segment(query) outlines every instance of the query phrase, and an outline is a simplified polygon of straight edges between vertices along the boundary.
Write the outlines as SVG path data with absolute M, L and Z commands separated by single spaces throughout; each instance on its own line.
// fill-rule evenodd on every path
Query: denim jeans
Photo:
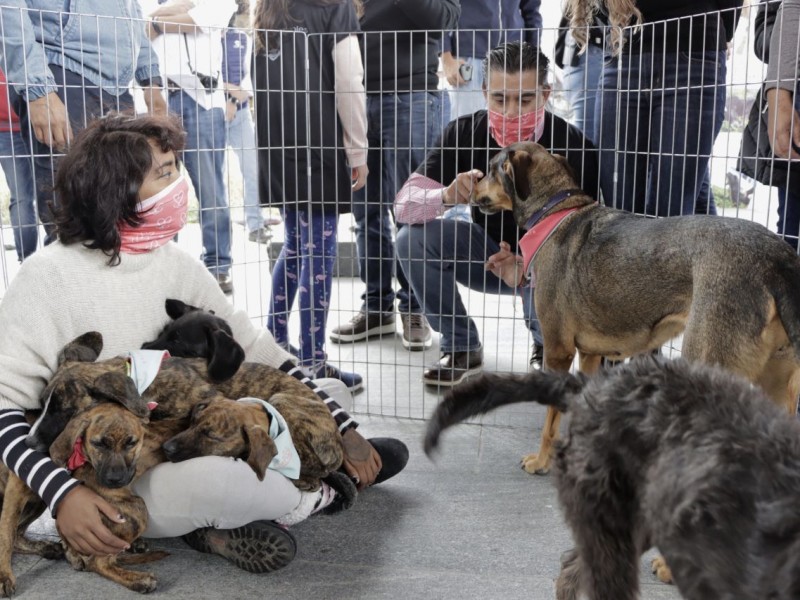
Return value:
M 592 140 L 595 133 L 595 105 L 600 92 L 601 77 L 603 69 L 603 50 L 595 44 L 589 43 L 584 53 L 580 55 L 578 65 L 574 66 L 565 66 L 563 70 L 563 89 L 572 114 L 570 122 L 583 132 L 586 137 Z
M 473 290 L 489 293 L 507 295 L 520 294 L 523 301 L 523 315 L 536 343 L 542 345 L 542 337 L 533 301 L 533 287 L 512 288 L 484 268 L 489 256 L 500 250 L 498 243 L 488 237 L 483 228 L 477 224 L 449 219 L 436 219 L 427 223 L 402 227 L 397 237 L 397 253 L 399 261 L 432 328 L 441 334 L 440 348 L 443 353 L 474 351 L 482 347 L 476 325 L 467 313 L 456 284 L 459 283 Z
M 210 272 L 217 274 L 228 274 L 231 264 L 231 234 L 230 215 L 224 178 L 224 163 L 226 143 L 226 128 L 225 113 L 222 108 L 203 109 L 193 98 L 183 91 L 171 91 L 169 95 L 169 111 L 180 116 L 187 135 L 183 160 L 195 190 L 200 207 L 200 221 L 202 232 L 203 260 Z
M 249 107 L 238 109 L 232 121 L 227 122 L 227 144 L 236 155 L 239 163 L 243 180 L 244 192 L 243 204 L 247 231 L 251 232 L 263 228 L 264 220 L 261 210 L 258 187 L 258 169 L 254 125 Z
M 18 260 L 21 262 L 36 250 L 38 238 L 38 231 L 35 205 L 36 193 L 33 175 L 32 157 L 30 149 L 21 132 L 10 132 L 0 132 L 0 167 L 3 171 L 10 191 L 9 213 Z
M 717 122 L 724 110 L 726 69 L 724 52 L 673 53 L 664 55 L 638 52 L 626 53 L 619 58 L 609 59 L 604 63 L 601 96 L 595 107 L 595 139 L 599 140 L 601 167 L 601 186 L 606 204 L 626 210 L 660 216 L 694 214 L 699 191 L 706 172 L 718 129 Z
M 58 86 L 57 94 L 66 107 L 73 135 L 84 129 L 89 121 L 112 111 L 122 111 L 133 110 L 134 105 L 133 97 L 127 92 L 115 97 L 79 75 L 55 64 L 48 65 Z M 33 163 L 38 215 L 44 226 L 46 234 L 44 243 L 48 244 L 55 240 L 55 228 L 50 208 L 51 203 L 58 202 L 53 193 L 54 178 L 62 155 L 49 146 L 38 141 L 32 135 L 30 145 L 34 158 Z M 19 116 L 22 132 L 31 131 L 27 110 L 27 104 L 9 88 L 11 102 Z
M 794 180 L 800 176 L 800 168 L 789 169 L 788 176 L 789 185 L 778 187 L 778 212 L 777 233 L 798 252 L 799 247 L 800 225 L 800 196 L 792 191 L 798 189 L 798 182 Z M 795 111 L 800 115 L 800 83 L 794 92 L 794 103 Z
M 397 193 L 413 171 L 421 164 L 441 131 L 441 97 L 439 92 L 414 92 L 395 94 L 367 94 L 369 152 L 368 157 L 369 175 L 366 186 L 353 195 L 353 213 L 356 223 L 356 238 L 360 277 L 367 287 L 362 297 L 362 310 L 369 312 L 393 312 L 394 299 L 398 298 L 398 310 L 403 313 L 419 312 L 420 308 L 401 269 L 396 267 L 392 228 L 389 213 Z M 395 294 L 392 280 L 396 274 L 401 289 Z

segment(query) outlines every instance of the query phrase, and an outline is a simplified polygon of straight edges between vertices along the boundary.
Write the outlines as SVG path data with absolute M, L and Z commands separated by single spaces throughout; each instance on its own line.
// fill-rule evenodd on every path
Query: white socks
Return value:
M 336 498 L 336 491 L 324 482 L 321 482 L 321 489 L 315 492 L 301 492 L 301 498 L 299 503 L 295 509 L 274 521 L 285 526 L 290 526 L 301 522 L 313 514 L 320 511 L 329 505 Z

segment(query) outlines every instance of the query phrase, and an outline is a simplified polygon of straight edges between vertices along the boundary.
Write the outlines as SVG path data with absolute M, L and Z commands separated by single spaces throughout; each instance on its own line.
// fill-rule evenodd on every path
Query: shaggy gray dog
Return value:
M 641 554 L 654 545 L 663 553 L 680 593 L 689 600 L 795 600 L 800 598 L 800 425 L 748 382 L 718 368 L 648 357 L 609 370 L 593 378 L 559 373 L 533 373 L 526 375 L 486 375 L 452 389 L 431 416 L 424 447 L 428 455 L 436 447 L 442 430 L 467 418 L 514 402 L 537 402 L 571 414 L 567 435 L 557 446 L 555 471 L 558 496 L 576 545 L 565 560 L 556 586 L 559 600 L 576 600 L 582 591 L 591 600 L 635 600 L 639 594 L 639 561 Z

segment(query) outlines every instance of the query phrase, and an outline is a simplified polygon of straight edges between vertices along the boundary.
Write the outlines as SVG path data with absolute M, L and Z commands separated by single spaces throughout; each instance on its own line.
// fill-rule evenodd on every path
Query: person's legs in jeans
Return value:
M 631 59 L 623 59 L 623 68 L 620 69 L 616 58 L 607 57 L 603 66 L 601 89 L 595 104 L 595 129 L 592 138 L 597 140 L 600 157 L 600 183 L 605 204 L 614 208 L 640 213 L 644 213 L 647 169 L 647 139 L 650 135 L 649 124 L 649 93 L 640 92 L 640 80 L 644 81 L 647 75 L 640 74 L 639 62 Z
M 284 243 L 272 271 L 272 280 L 270 306 L 267 321 L 267 328 L 272 334 L 278 344 L 288 350 L 290 347 L 288 335 L 288 322 L 297 292 L 301 267 L 299 248 L 301 243 L 300 234 L 299 212 L 293 207 L 284 209 Z
M 778 214 L 777 233 L 797 252 L 799 247 L 798 237 L 800 234 L 800 196 L 786 187 L 778 187 Z M 796 174 L 790 174 L 790 183 L 793 183 L 791 178 L 799 176 Z M 796 184 L 794 187 L 796 191 Z
M 231 264 L 230 215 L 224 178 L 224 158 L 226 143 L 226 130 L 224 110 L 220 108 L 204 109 L 183 91 L 174 91 L 169 94 L 169 110 L 180 116 L 187 135 L 183 161 L 191 179 L 200 205 L 200 221 L 202 230 L 203 256 L 204 263 L 213 274 L 224 276 L 229 273 Z
M 654 72 L 652 99 L 653 116 L 652 129 L 661 133 L 650 138 L 651 165 L 648 186 L 648 214 L 667 216 L 696 213 L 696 201 L 708 168 L 718 127 L 719 114 L 724 106 L 725 52 L 699 52 L 690 54 L 669 55 L 662 61 L 661 57 L 647 58 L 658 65 L 658 72 Z
M 499 245 L 487 236 L 483 228 L 476 224 L 453 220 L 437 219 L 424 224 L 405 226 L 398 235 L 398 255 L 399 261 L 434 330 L 441 334 L 440 346 L 442 353 L 476 351 L 482 348 L 476 324 L 468 315 L 456 284 L 461 284 L 473 290 L 487 293 L 509 295 L 523 293 L 527 299 L 523 306 L 527 326 L 532 332 L 537 343 L 542 343 L 532 299 L 532 288 L 512 288 L 484 268 L 487 258 L 500 250 Z
M 603 50 L 595 44 L 589 44 L 584 53 L 579 56 L 579 65 L 564 67 L 563 83 L 564 91 L 572 113 L 571 123 L 577 127 L 591 140 L 595 134 L 595 105 L 599 92 L 603 67 Z
M 35 204 L 36 194 L 33 173 L 31 152 L 20 131 L 14 132 L 0 132 L 0 167 L 4 172 L 10 193 L 9 213 L 18 260 L 21 262 L 36 250 L 38 238 Z
M 237 111 L 233 120 L 227 123 L 227 144 L 235 153 L 239 163 L 243 180 L 244 192 L 243 204 L 246 228 L 248 232 L 258 231 L 264 227 L 264 220 L 261 210 L 258 189 L 258 169 L 254 125 L 249 108 L 244 108 Z
M 361 278 L 367 288 L 362 298 L 362 309 L 368 312 L 392 312 L 395 295 L 393 279 L 396 273 L 401 290 L 397 293 L 399 312 L 416 313 L 420 311 L 419 304 L 409 291 L 408 283 L 399 268 L 395 274 L 394 248 L 389 211 L 399 188 L 422 161 L 434 142 L 440 127 L 441 98 L 439 92 L 413 92 L 415 93 L 368 95 L 369 143 L 368 165 L 371 174 L 363 193 L 356 194 L 353 203 L 353 212 L 356 222 L 356 236 Z

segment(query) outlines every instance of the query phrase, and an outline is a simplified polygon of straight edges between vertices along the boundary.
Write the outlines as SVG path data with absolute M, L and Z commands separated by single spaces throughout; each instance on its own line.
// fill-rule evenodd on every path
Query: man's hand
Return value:
M 800 146 L 800 115 L 794 110 L 793 97 L 791 91 L 778 88 L 774 88 L 767 91 L 768 114 L 767 116 L 768 132 L 773 154 L 778 157 L 796 159 L 800 159 L 800 155 L 796 148 Z
M 359 166 L 351 169 L 352 190 L 357 191 L 361 189 L 365 186 L 369 170 L 366 164 Z
M 466 62 L 462 59 L 457 59 L 449 52 L 443 52 L 441 55 L 443 71 L 448 84 L 453 88 L 462 86 L 466 83 L 460 73 L 460 66 Z
M 451 184 L 445 188 L 443 199 L 444 205 L 469 204 L 472 196 L 475 184 L 483 178 L 483 173 L 476 169 L 470 171 L 458 174 Z
M 148 87 L 143 88 L 144 100 L 148 110 L 151 115 L 158 115 L 165 116 L 168 112 L 168 107 L 161 88 L 155 87 Z
M 520 257 L 510 252 L 510 245 L 506 242 L 500 242 L 500 251 L 490 256 L 485 264 L 485 269 L 504 281 L 509 287 L 518 287 L 524 278 L 524 272 Z
M 196 6 L 192 0 L 176 0 L 160 5 L 157 9 L 150 13 L 150 17 L 167 17 L 184 14 Z
M 382 466 L 380 456 L 371 444 L 358 433 L 354 428 L 347 430 L 343 436 L 345 458 L 343 464 L 346 471 L 356 484 L 356 488 L 360 491 L 374 482 Z
M 38 141 L 59 151 L 65 150 L 73 136 L 65 105 L 54 91 L 44 96 L 28 102 L 29 119 L 35 136 Z
M 98 556 L 114 555 L 128 548 L 129 544 L 123 540 L 113 535 L 101 520 L 101 513 L 113 521 L 120 523 L 125 521 L 116 509 L 94 492 L 83 486 L 79 485 L 70 490 L 60 503 L 57 512 L 56 523 L 59 534 L 68 545 L 82 554 Z

